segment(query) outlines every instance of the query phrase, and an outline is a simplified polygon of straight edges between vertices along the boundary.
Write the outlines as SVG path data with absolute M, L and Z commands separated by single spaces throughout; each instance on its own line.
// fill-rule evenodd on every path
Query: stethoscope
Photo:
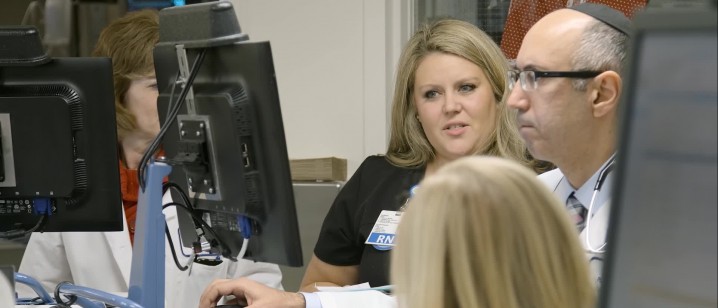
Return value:
M 602 168 L 600 172 L 597 180 L 594 186 L 592 197 L 588 209 L 587 214 L 587 218 L 585 230 L 585 242 L 586 250 L 591 253 L 598 254 L 604 253 L 607 242 L 605 241 L 597 248 L 592 245 L 590 237 L 591 231 L 591 224 L 593 209 L 595 202 L 596 198 L 609 174 L 612 170 L 614 166 L 615 160 L 615 155 L 609 159 L 606 165 Z

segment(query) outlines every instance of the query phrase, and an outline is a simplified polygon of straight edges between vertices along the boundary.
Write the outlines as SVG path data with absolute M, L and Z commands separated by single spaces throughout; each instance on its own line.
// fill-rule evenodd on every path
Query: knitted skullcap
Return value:
M 578 5 L 570 7 L 568 8 L 585 14 L 586 14 L 610 26 L 623 34 L 630 36 L 632 27 L 631 22 L 622 12 L 602 4 L 592 3 L 583 3 Z

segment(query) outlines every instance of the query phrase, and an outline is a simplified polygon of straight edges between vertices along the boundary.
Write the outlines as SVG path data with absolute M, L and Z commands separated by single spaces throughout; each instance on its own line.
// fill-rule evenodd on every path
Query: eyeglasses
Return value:
M 509 91 L 512 91 L 515 84 L 520 80 L 522 90 L 527 91 L 531 91 L 537 89 L 538 85 L 538 78 L 556 78 L 560 77 L 567 78 L 575 78 L 584 79 L 593 78 L 604 72 L 600 71 L 540 71 L 532 70 L 520 71 L 515 69 L 508 71 L 508 87 Z

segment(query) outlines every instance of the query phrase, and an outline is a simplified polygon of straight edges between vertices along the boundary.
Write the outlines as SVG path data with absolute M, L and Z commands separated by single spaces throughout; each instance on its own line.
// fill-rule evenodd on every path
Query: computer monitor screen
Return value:
M 162 146 L 168 160 L 183 161 L 183 165 L 174 165 L 169 180 L 180 185 L 188 194 L 194 209 L 213 227 L 221 241 L 228 245 L 232 256 L 236 256 L 242 246 L 243 236 L 250 236 L 244 259 L 296 266 L 302 266 L 302 255 L 285 138 L 271 49 L 269 42 L 249 42 L 245 41 L 204 48 L 206 53 L 193 82 L 193 99 L 187 101 L 163 139 Z M 172 85 L 177 80 L 179 69 L 178 53 L 173 42 L 163 41 L 162 28 L 169 25 L 161 18 L 167 9 L 160 12 L 160 42 L 155 49 L 155 67 L 160 94 L 158 107 L 163 125 L 171 98 L 177 100 L 180 86 L 172 93 Z M 188 247 L 197 236 L 190 218 L 178 210 L 178 218 L 184 245 Z M 202 48 L 186 49 L 188 63 L 193 63 Z M 242 217 L 247 217 L 244 232 L 240 232 Z M 174 12 L 192 7 L 176 7 Z M 174 190 L 173 200 L 181 200 Z M 186 25 L 202 28 L 204 25 Z
M 716 295 L 717 285 L 717 187 L 718 115 L 716 13 L 715 9 L 700 12 L 676 11 L 647 11 L 636 16 L 636 29 L 629 58 L 629 71 L 624 98 L 617 171 L 609 232 L 609 242 L 601 298 L 601 307 L 715 307 L 718 302 Z
M 111 61 L 106 58 L 54 58 L 43 64 L 12 66 L 0 65 L 0 126 L 2 147 L 0 169 L 0 235 L 7 237 L 19 236 L 23 231 L 121 231 L 123 227 L 119 177 Z M 0 35 L 3 47 L 12 45 L 13 36 Z M 44 215 L 43 223 L 38 225 Z

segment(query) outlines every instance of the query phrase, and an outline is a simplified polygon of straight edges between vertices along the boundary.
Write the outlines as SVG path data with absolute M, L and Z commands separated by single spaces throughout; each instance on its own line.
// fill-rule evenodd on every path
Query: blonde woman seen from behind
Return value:
M 398 242 L 392 257 L 391 275 L 400 307 L 491 307 L 514 308 L 525 307 L 548 308 L 564 308 L 591 307 L 595 301 L 594 289 L 589 276 L 588 264 L 565 210 L 553 194 L 538 180 L 533 172 L 515 162 L 495 157 L 467 157 L 451 162 L 422 182 L 402 219 L 397 235 Z

